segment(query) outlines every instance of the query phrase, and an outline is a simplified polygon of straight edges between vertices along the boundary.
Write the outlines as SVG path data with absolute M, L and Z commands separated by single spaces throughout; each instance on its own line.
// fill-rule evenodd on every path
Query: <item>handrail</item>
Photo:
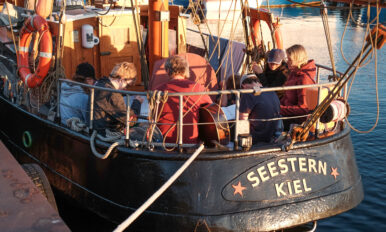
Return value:
M 260 88 L 259 91 L 252 89 L 225 90 L 211 91 L 198 92 L 176 93 L 168 93 L 168 97 L 175 96 L 184 96 L 205 95 L 213 95 L 226 94 L 230 94 L 243 93 L 241 94 L 251 93 L 258 94 L 256 93 L 270 92 L 279 91 L 292 90 L 308 88 L 322 87 L 329 86 L 337 82 L 327 82 L 325 83 L 317 84 L 289 86 L 281 87 Z M 123 94 L 128 95 L 141 95 L 146 96 L 147 92 L 128 91 L 124 90 L 118 90 L 114 89 L 95 86 L 90 85 L 69 80 L 63 79 L 59 79 L 59 81 L 73 84 L 86 87 L 92 89 L 100 90 Z
M 319 67 L 329 71 L 333 71 L 333 69 L 327 66 L 326 66 L 319 64 L 315 64 L 317 68 L 318 67 Z M 336 70 L 336 73 L 340 75 L 341 75 L 345 74 Z
M 329 87 L 333 84 L 335 84 L 338 82 L 324 82 L 326 83 L 321 83 L 305 85 L 274 87 L 267 88 L 247 89 L 227 90 L 223 90 L 200 92 L 174 93 L 167 93 L 168 97 L 178 97 L 180 103 L 177 126 L 178 134 L 181 135 L 183 134 L 183 125 L 189 125 L 189 123 L 183 123 L 183 120 L 180 119 L 183 118 L 183 110 L 181 106 L 183 100 L 183 96 L 206 95 L 210 96 L 224 94 L 234 94 L 236 97 L 235 118 L 233 122 L 235 123 L 234 149 L 238 149 L 238 130 L 240 121 L 239 120 L 239 110 L 240 104 L 241 94 L 251 93 L 255 95 L 259 95 L 265 92 L 281 91 L 301 89 L 310 88 L 318 88 L 318 96 L 320 91 L 324 87 Z M 127 104 L 129 104 L 129 97 L 135 95 L 147 96 L 149 91 L 145 92 L 131 91 L 119 90 L 90 85 L 69 80 L 65 79 L 59 79 L 59 82 L 65 82 L 73 85 L 77 85 L 92 89 L 90 99 L 91 99 L 90 110 L 90 129 L 93 129 L 92 121 L 93 123 L 94 100 L 95 90 L 99 90 L 113 92 L 122 94 L 127 97 Z M 125 134 L 126 144 L 128 147 L 129 133 L 130 127 L 129 123 L 126 123 L 126 132 Z M 333 71 L 331 69 L 325 66 L 321 65 L 317 65 L 317 71 L 318 73 L 317 82 L 319 82 L 319 68 L 324 69 L 329 71 Z M 182 139 L 182 135 L 180 139 L 174 144 L 181 150 L 184 145 Z M 129 112 L 130 106 L 127 106 L 126 111 Z M 318 122 L 316 126 L 316 131 L 318 131 Z M 336 72 L 340 75 L 343 74 L 340 72 Z M 317 104 L 319 105 L 320 101 L 318 100 Z M 149 122 L 150 125 L 155 122 Z M 161 92 L 160 94 L 162 95 L 165 93 Z M 127 119 L 131 116 L 127 115 Z M 281 118 L 273 120 L 279 120 L 283 118 Z

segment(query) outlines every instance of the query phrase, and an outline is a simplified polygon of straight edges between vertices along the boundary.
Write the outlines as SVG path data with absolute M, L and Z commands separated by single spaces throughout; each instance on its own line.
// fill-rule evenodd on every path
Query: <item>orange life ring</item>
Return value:
M 47 75 L 50 68 L 52 57 L 53 46 L 52 41 L 52 37 L 48 24 L 44 18 L 38 15 L 34 15 L 36 16 L 32 16 L 26 20 L 21 30 L 21 37 L 19 46 L 18 61 L 18 71 L 21 79 L 29 88 L 33 88 L 41 85 L 44 79 Z M 29 52 L 28 52 L 32 37 L 33 32 L 39 32 L 39 46 L 40 44 L 39 53 L 39 61 L 38 66 L 35 73 L 32 73 L 29 67 Z M 35 51 L 36 47 L 34 47 L 34 53 Z
M 260 45 L 262 41 L 261 42 L 262 39 L 260 33 L 260 21 L 262 21 L 266 22 L 270 30 L 273 35 L 272 38 L 273 43 L 274 41 L 274 48 L 283 49 L 283 41 L 279 22 L 277 18 L 276 22 L 273 22 L 273 14 L 263 9 L 255 9 L 251 8 L 250 7 L 249 12 L 251 19 L 251 25 L 253 29 L 253 35 L 256 42 L 256 45 Z
M 283 49 L 283 42 L 282 35 L 280 27 L 280 24 L 278 23 L 274 23 L 271 25 L 273 25 L 275 42 L 277 50 L 278 49 Z

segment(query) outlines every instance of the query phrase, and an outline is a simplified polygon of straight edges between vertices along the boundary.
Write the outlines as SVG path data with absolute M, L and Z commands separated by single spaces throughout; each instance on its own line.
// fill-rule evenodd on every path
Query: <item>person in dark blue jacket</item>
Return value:
M 280 102 L 275 92 L 264 92 L 256 96 L 251 93 L 247 94 L 242 94 L 241 98 L 240 107 L 240 120 L 250 120 L 250 134 L 252 135 L 253 143 L 254 144 L 263 142 L 268 143 L 273 141 L 281 134 L 282 130 L 282 120 L 271 120 L 280 117 Z M 258 88 L 262 87 L 262 86 L 255 74 L 247 74 L 243 75 L 240 81 L 240 87 L 243 89 L 251 89 Z

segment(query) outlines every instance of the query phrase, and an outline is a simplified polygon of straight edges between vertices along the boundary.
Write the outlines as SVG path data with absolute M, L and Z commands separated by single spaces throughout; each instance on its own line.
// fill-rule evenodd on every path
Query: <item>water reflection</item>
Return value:
M 363 134 L 352 131 L 352 137 L 360 173 L 363 179 L 365 197 L 362 203 L 353 210 L 319 222 L 318 231 L 326 231 L 330 232 L 339 231 L 386 231 L 384 208 L 386 204 L 384 193 L 386 189 L 385 179 L 386 175 L 384 168 L 386 164 L 386 148 L 384 144 L 386 140 L 386 122 L 385 118 L 386 110 L 384 106 L 386 101 L 386 47 L 381 50 L 377 50 L 372 55 L 366 65 L 359 70 L 354 80 L 349 98 L 351 109 L 349 120 L 354 127 L 362 131 L 369 130 L 377 121 L 377 108 L 376 87 L 378 86 L 380 108 L 378 126 L 369 134 Z M 316 8 L 276 8 L 271 10 L 275 15 L 281 18 L 281 27 L 285 48 L 295 44 L 303 44 L 311 58 L 321 65 L 331 66 L 320 10 Z M 359 53 L 365 42 L 366 34 L 366 20 L 367 12 L 365 8 L 352 10 L 348 25 L 345 32 L 346 21 L 349 15 L 349 10 L 328 10 L 329 26 L 335 63 L 338 71 L 344 72 Z M 243 41 L 242 33 L 235 33 L 240 36 L 235 39 Z M 237 27 L 240 31 L 243 27 Z M 326 79 L 327 75 L 321 77 Z
M 386 187 L 384 182 L 386 175 L 384 168 L 386 164 L 384 140 L 386 142 L 386 122 L 385 118 L 386 110 L 384 106 L 386 101 L 386 69 L 386 57 L 385 48 L 382 50 L 377 50 L 377 54 L 374 53 L 369 63 L 359 71 L 355 78 L 349 99 L 351 110 L 349 120 L 353 126 L 360 130 L 369 130 L 377 120 L 376 87 L 379 86 L 379 100 L 380 106 L 379 121 L 375 130 L 369 134 L 362 134 L 352 131 L 352 137 L 358 165 L 363 180 L 365 195 L 364 201 L 357 207 L 350 211 L 331 218 L 319 221 L 318 231 L 386 231 L 384 208 L 386 204 L 384 194 Z M 285 9 L 272 9 L 274 13 L 282 17 L 282 27 L 286 47 L 296 43 L 301 43 L 306 47 L 310 57 L 314 58 L 317 63 L 330 65 L 329 57 L 320 14 L 318 9 L 311 9 L 287 8 Z M 346 59 L 351 62 L 359 53 L 366 35 L 366 26 L 350 21 L 341 44 L 342 37 L 349 12 L 348 10 L 329 10 L 329 20 L 334 57 L 338 71 L 345 71 L 348 66 L 342 57 L 341 48 Z M 351 14 L 356 21 L 367 22 L 363 20 L 367 14 L 366 9 L 354 9 Z M 376 66 L 378 80 L 376 81 L 375 70 Z

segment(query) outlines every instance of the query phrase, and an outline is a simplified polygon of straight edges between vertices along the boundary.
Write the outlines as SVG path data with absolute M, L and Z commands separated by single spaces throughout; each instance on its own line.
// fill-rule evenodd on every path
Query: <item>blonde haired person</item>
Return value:
M 121 94 L 108 91 L 100 90 L 95 90 L 94 121 L 94 128 L 100 132 L 100 133 L 104 134 L 105 129 L 115 130 L 119 130 L 123 129 L 126 124 L 126 105 L 123 97 Z M 104 77 L 99 80 L 96 84 L 96 86 L 101 87 L 115 89 L 120 90 L 124 90 L 128 86 L 134 85 L 136 81 L 137 76 L 137 72 L 134 64 L 127 62 L 123 62 L 115 65 L 112 70 L 108 77 Z M 134 111 L 132 111 L 130 115 L 134 115 Z
M 288 67 L 290 71 L 288 78 L 284 86 L 306 85 L 311 84 L 315 84 L 315 80 L 316 68 L 314 60 L 308 60 L 307 53 L 305 49 L 302 45 L 294 45 L 286 49 L 287 61 Z M 294 90 L 286 90 L 283 96 L 280 101 L 280 111 L 282 116 L 298 116 L 307 115 L 309 112 L 308 106 L 306 100 L 306 89 L 298 89 Z M 300 124 L 306 120 L 306 116 L 302 117 L 288 120 L 284 120 L 284 127 L 288 130 L 291 123 Z
M 297 67 L 295 68 L 301 69 L 301 67 L 305 65 L 309 62 L 307 53 L 304 47 L 301 45 L 296 44 L 286 49 L 287 57 L 288 61 L 291 62 L 291 65 Z
M 109 76 L 109 78 L 112 84 L 116 86 L 115 89 L 124 89 L 128 86 L 134 85 L 136 81 L 137 75 L 136 66 L 132 63 L 127 62 L 123 62 L 115 65 L 112 70 Z

